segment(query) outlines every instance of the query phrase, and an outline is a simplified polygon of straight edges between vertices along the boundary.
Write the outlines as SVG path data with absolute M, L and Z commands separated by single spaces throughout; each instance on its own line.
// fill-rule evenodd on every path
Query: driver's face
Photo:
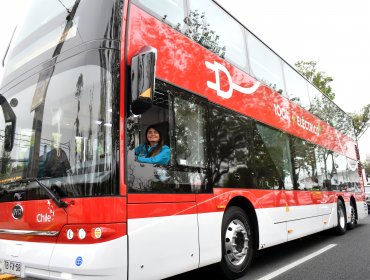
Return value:
M 147 138 L 150 144 L 153 145 L 158 143 L 160 139 L 160 135 L 159 135 L 158 131 L 153 128 L 150 128 L 147 133 Z

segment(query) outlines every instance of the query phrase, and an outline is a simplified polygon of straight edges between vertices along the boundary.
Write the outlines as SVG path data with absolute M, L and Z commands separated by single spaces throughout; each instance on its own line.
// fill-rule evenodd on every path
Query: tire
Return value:
M 337 203 L 337 207 L 338 225 L 333 229 L 335 229 L 335 233 L 338 235 L 342 235 L 346 233 L 346 226 L 347 222 L 345 208 L 343 203 L 342 200 L 338 199 Z
M 221 242 L 222 240 L 222 259 L 220 265 L 223 273 L 227 279 L 234 279 L 242 277 L 246 273 L 248 268 L 250 265 L 254 252 L 254 240 L 249 219 L 245 212 L 240 207 L 232 206 L 226 210 L 222 223 Z
M 349 222 L 348 224 L 347 222 L 347 229 L 352 230 L 350 229 L 354 229 L 357 223 L 356 215 L 357 213 L 356 214 L 356 209 L 353 203 L 351 201 L 350 208 L 351 214 L 351 218 Z

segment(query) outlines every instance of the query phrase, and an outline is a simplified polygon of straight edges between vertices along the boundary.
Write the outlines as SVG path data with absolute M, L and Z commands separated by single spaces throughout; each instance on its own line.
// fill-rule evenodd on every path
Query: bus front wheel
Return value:
M 338 199 L 337 204 L 337 208 L 338 224 L 335 229 L 336 234 L 341 235 L 345 234 L 346 232 L 346 228 L 347 222 L 345 208 L 343 203 L 342 200 Z
M 232 206 L 226 210 L 222 223 L 222 255 L 221 268 L 225 276 L 229 279 L 234 279 L 239 278 L 246 273 L 252 259 L 254 250 L 253 243 L 253 237 L 249 219 L 245 212 L 240 207 Z

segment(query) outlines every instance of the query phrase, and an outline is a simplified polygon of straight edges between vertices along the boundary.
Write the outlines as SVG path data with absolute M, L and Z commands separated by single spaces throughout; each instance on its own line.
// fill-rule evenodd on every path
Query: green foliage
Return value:
M 318 71 L 316 67 L 317 63 L 314 61 L 304 62 L 306 61 L 299 61 L 295 63 L 296 69 L 322 92 L 331 100 L 334 100 L 335 94 L 332 89 L 329 83 L 333 81 L 332 77 L 328 76 L 322 71 Z M 351 128 L 349 128 L 344 116 L 340 116 L 337 110 L 328 104 L 325 105 L 326 101 L 314 100 L 315 101 L 311 106 L 310 111 L 319 116 L 323 119 L 327 121 L 333 126 L 342 130 L 347 131 Z M 354 125 L 355 135 L 357 139 L 361 137 L 370 125 L 370 103 L 369 105 L 364 106 L 360 112 L 361 113 L 349 113 Z
M 184 34 L 196 42 L 223 58 L 225 57 L 226 47 L 224 46 L 220 46 L 219 37 L 214 30 L 212 30 L 204 12 L 201 13 L 197 10 L 193 11 L 190 11 L 188 17 L 184 21 L 188 27 Z
M 352 118 L 354 126 L 355 132 L 357 138 L 360 138 L 368 128 L 370 125 L 370 104 L 364 106 L 360 112 L 361 113 L 350 113 L 350 115 Z
M 331 76 L 327 76 L 324 71 L 318 71 L 316 67 L 318 62 L 312 61 L 307 62 L 303 61 L 299 61 L 295 63 L 296 70 L 301 73 L 309 81 L 313 84 L 331 100 L 334 100 L 335 96 L 335 94 L 332 90 L 331 86 L 328 84 L 334 80 Z

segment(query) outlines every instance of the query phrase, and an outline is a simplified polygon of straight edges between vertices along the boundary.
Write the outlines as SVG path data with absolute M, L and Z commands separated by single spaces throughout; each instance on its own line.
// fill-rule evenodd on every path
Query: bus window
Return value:
M 166 0 L 162 1 L 154 0 L 136 0 L 132 1 L 150 10 L 156 17 L 179 31 L 183 29 L 185 15 L 184 2 L 183 0 Z
M 347 157 L 348 171 L 347 169 L 348 178 L 348 182 L 349 186 L 348 187 L 348 191 L 355 192 L 359 192 L 359 184 L 360 178 L 358 174 L 358 162 L 355 160 L 348 158 Z
M 288 138 L 286 134 L 261 124 L 256 123 L 254 129 L 253 136 L 254 165 L 256 169 L 256 173 L 258 188 L 267 189 L 293 189 L 292 172 L 290 160 L 290 152 Z
M 325 160 L 327 156 L 327 150 L 321 147 L 317 146 L 315 149 L 315 154 L 317 173 L 317 178 L 319 186 L 323 189 L 321 190 L 328 190 L 327 182 L 326 180 L 327 176 L 327 172 L 326 167 Z
M 281 94 L 285 93 L 285 89 L 283 76 L 281 62 L 280 58 L 254 36 L 251 34 L 247 33 L 247 45 L 250 59 L 251 73 L 258 79 Z
M 206 161 L 205 153 L 206 143 L 206 129 L 205 125 L 206 109 L 195 96 L 191 96 L 187 100 L 179 97 L 174 97 L 175 130 L 176 148 L 176 158 L 177 164 L 182 165 L 196 167 L 205 167 Z
M 253 174 L 252 155 L 252 141 L 251 128 L 252 120 L 216 106 L 211 105 L 209 132 L 210 136 L 209 151 L 211 170 L 211 175 L 209 179 L 211 184 L 216 187 L 237 188 L 255 188 L 256 185 Z
M 347 191 L 348 187 L 348 184 L 349 180 L 347 171 L 348 167 L 347 163 L 347 159 L 345 156 L 341 155 L 337 155 L 336 161 L 337 173 L 339 185 L 338 191 Z
M 335 127 L 335 123 L 334 125 L 335 119 L 330 115 L 333 113 L 330 102 L 328 104 L 328 100 L 324 99 L 323 100 L 323 95 L 316 87 L 309 83 L 308 84 L 307 82 L 310 101 L 310 107 L 309 111 L 321 119 L 325 121 L 329 120 L 331 121 L 328 122 L 334 127 Z M 332 120 L 330 120 L 330 118 L 331 116 Z
M 287 64 L 283 62 L 283 67 L 286 85 L 286 91 L 285 96 L 291 101 L 299 105 L 303 108 L 305 109 L 309 109 L 310 105 L 306 80 L 299 74 L 290 66 Z
M 291 146 L 292 154 L 294 165 L 294 179 L 295 189 L 300 190 L 316 190 L 320 189 L 319 182 L 317 175 L 316 159 L 315 154 L 315 146 L 308 142 L 295 137 L 291 137 Z
M 194 98 L 183 99 L 178 96 L 185 96 L 184 92 L 161 81 L 156 80 L 156 88 L 153 98 L 153 106 L 143 114 L 139 115 L 131 114 L 128 118 L 127 125 L 128 147 L 127 155 L 128 177 L 128 182 L 129 192 L 162 193 L 197 193 L 206 191 L 206 178 L 204 170 L 206 161 L 205 144 L 205 108 Z M 168 148 L 170 155 L 170 159 L 168 163 L 143 161 L 139 159 L 137 154 L 140 153 L 138 147 L 145 145 L 147 129 L 154 126 L 160 133 L 163 137 L 163 144 Z M 170 131 L 174 131 L 170 136 Z
M 129 115 L 127 124 L 128 148 L 128 182 L 129 190 L 135 192 L 168 192 L 167 180 L 168 182 L 167 163 L 159 162 L 150 162 L 147 160 L 151 160 L 158 155 L 152 153 L 155 152 L 148 142 L 147 134 L 153 128 L 161 135 L 161 144 L 169 149 L 170 146 L 168 140 L 168 111 L 168 102 L 169 96 L 165 94 L 155 91 L 153 95 L 153 105 L 151 108 L 141 115 Z
M 315 148 L 317 172 L 319 182 L 323 181 L 322 182 L 323 186 L 323 190 L 340 190 L 341 186 L 346 185 L 346 187 L 350 179 L 347 173 L 347 161 L 346 157 L 340 155 L 334 152 L 318 146 Z M 359 175 L 356 172 L 356 175 L 352 174 L 354 177 L 354 185 L 356 188 L 356 181 L 355 177 Z M 357 171 L 357 166 L 352 168 Z
M 17 117 L 14 147 L 8 155 L 1 146 L 0 154 L 10 159 L 4 164 L 5 160 L 1 159 L 0 180 L 14 180 L 11 178 L 36 178 L 49 188 L 57 187 L 62 198 L 89 197 L 116 195 L 118 191 L 115 174 L 116 166 L 116 143 L 113 139 L 118 136 L 114 119 L 116 110 L 114 100 L 118 100 L 113 73 L 98 65 L 84 65 L 88 62 L 98 61 L 103 56 L 109 57 L 108 62 L 114 64 L 116 60 L 108 55 L 106 51 L 89 51 L 57 64 L 48 85 L 40 98 L 40 84 L 45 83 L 40 77 L 50 77 L 45 74 L 46 70 L 22 83 L 7 93 L 10 102 L 14 105 L 13 109 Z M 48 197 L 43 190 L 30 188 L 29 192 L 36 192 L 32 194 L 26 196 L 33 199 L 44 199 Z M 1 112 L 0 123 L 4 123 Z M 17 188 L 23 187 L 17 184 Z M 5 135 L 1 134 L 2 140 Z
M 243 30 L 241 26 L 212 1 L 204 0 L 189 0 L 190 11 L 187 19 L 188 27 L 188 31 L 184 34 L 186 35 L 206 48 L 243 69 L 246 69 L 247 65 L 247 57 Z
M 64 1 L 64 5 L 61 5 L 58 1 L 40 0 L 30 5 L 30 9 L 28 13 L 21 24 L 15 32 L 14 37 L 9 47 L 9 59 L 5 76 L 22 66 L 44 52 L 55 48 L 63 34 L 65 26 L 65 19 L 68 14 L 67 10 L 72 8 L 76 1 L 70 0 Z M 76 35 L 77 31 L 78 19 L 76 18 L 73 22 L 73 27 L 69 30 L 65 40 L 70 39 Z M 45 32 L 45 27 L 54 28 Z

